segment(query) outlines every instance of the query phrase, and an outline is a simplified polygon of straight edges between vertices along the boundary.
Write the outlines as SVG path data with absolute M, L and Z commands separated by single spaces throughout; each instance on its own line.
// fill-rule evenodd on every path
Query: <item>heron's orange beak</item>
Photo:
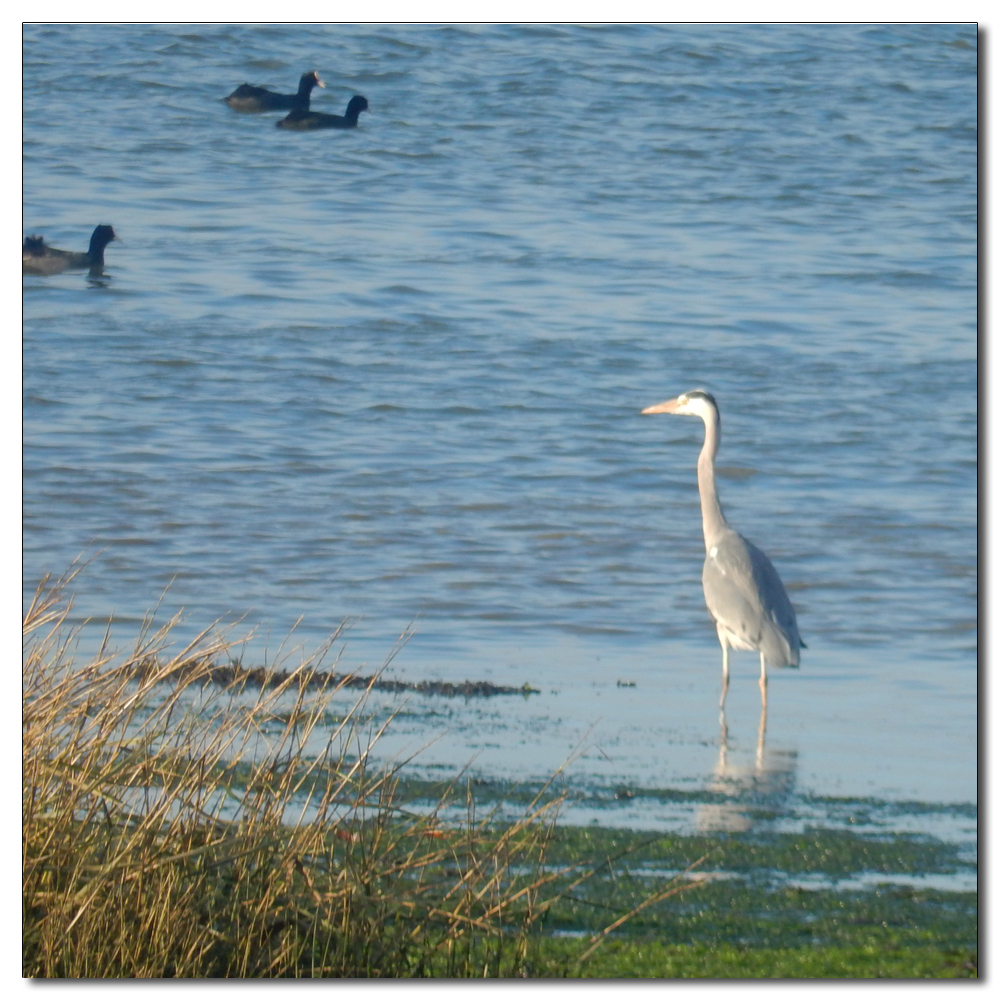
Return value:
M 676 398 L 661 403 L 650 406 L 642 410 L 641 414 L 676 413 L 679 407 L 679 400 Z

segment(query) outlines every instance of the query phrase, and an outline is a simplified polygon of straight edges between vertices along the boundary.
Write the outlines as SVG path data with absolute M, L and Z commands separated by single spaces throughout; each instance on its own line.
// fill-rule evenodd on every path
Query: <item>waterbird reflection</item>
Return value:
M 770 749 L 766 746 L 767 705 L 761 708 L 753 762 L 747 765 L 744 755 L 731 750 L 725 710 L 720 711 L 720 729 L 719 756 L 705 790 L 725 797 L 729 801 L 701 804 L 696 812 L 695 823 L 698 832 L 747 832 L 762 818 L 761 814 L 773 815 L 788 798 L 794 787 L 798 751 Z

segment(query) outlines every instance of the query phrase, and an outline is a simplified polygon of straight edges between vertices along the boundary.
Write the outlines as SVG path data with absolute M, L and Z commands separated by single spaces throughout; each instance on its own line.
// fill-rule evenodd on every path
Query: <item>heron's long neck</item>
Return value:
M 716 485 L 714 463 L 719 443 L 719 420 L 717 412 L 713 412 L 704 418 L 705 426 L 705 440 L 698 460 L 697 469 L 706 550 L 710 547 L 714 538 L 727 526 L 719 504 Z

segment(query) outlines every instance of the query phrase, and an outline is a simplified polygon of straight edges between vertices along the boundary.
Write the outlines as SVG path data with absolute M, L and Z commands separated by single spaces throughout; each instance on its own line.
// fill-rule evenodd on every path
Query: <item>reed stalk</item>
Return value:
M 523 976 L 530 931 L 542 913 L 538 894 L 552 879 L 541 867 L 560 797 L 538 796 L 516 821 L 500 824 L 493 813 L 477 818 L 470 793 L 465 823 L 445 823 L 441 812 L 462 790 L 457 783 L 435 807 L 416 810 L 398 802 L 398 766 L 375 768 L 369 760 L 382 730 L 365 714 L 365 693 L 344 705 L 343 681 L 316 689 L 316 657 L 283 674 L 281 684 L 253 688 L 240 681 L 221 687 L 210 675 L 236 644 L 210 630 L 173 653 L 169 641 L 177 620 L 144 629 L 132 652 L 116 656 L 105 650 L 82 667 L 73 663 L 73 633 L 66 633 L 66 580 L 44 581 L 25 617 L 23 704 L 23 975 L 61 978 Z

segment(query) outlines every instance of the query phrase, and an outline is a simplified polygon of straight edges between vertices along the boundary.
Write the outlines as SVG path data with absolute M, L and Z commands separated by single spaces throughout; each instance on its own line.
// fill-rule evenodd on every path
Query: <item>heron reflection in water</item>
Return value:
M 701 804 L 696 811 L 695 824 L 698 832 L 747 832 L 754 826 L 755 812 L 773 815 L 794 790 L 797 759 L 797 751 L 767 749 L 765 741 L 767 718 L 766 706 L 762 705 L 753 762 L 747 765 L 744 754 L 737 756 L 731 748 L 725 710 L 720 711 L 720 733 L 719 756 L 705 791 L 724 796 L 730 801 Z
M 643 414 L 663 413 L 699 416 L 705 424 L 705 439 L 697 464 L 697 471 L 706 553 L 702 578 L 706 604 L 715 622 L 723 656 L 720 706 L 724 707 L 729 681 L 729 649 L 759 651 L 761 670 L 759 682 L 763 713 L 767 704 L 767 665 L 799 667 L 799 650 L 805 645 L 799 636 L 795 613 L 776 570 L 766 555 L 729 526 L 722 513 L 717 494 L 714 462 L 720 440 L 720 418 L 717 403 L 712 395 L 701 389 L 695 389 L 665 402 L 645 408 Z

